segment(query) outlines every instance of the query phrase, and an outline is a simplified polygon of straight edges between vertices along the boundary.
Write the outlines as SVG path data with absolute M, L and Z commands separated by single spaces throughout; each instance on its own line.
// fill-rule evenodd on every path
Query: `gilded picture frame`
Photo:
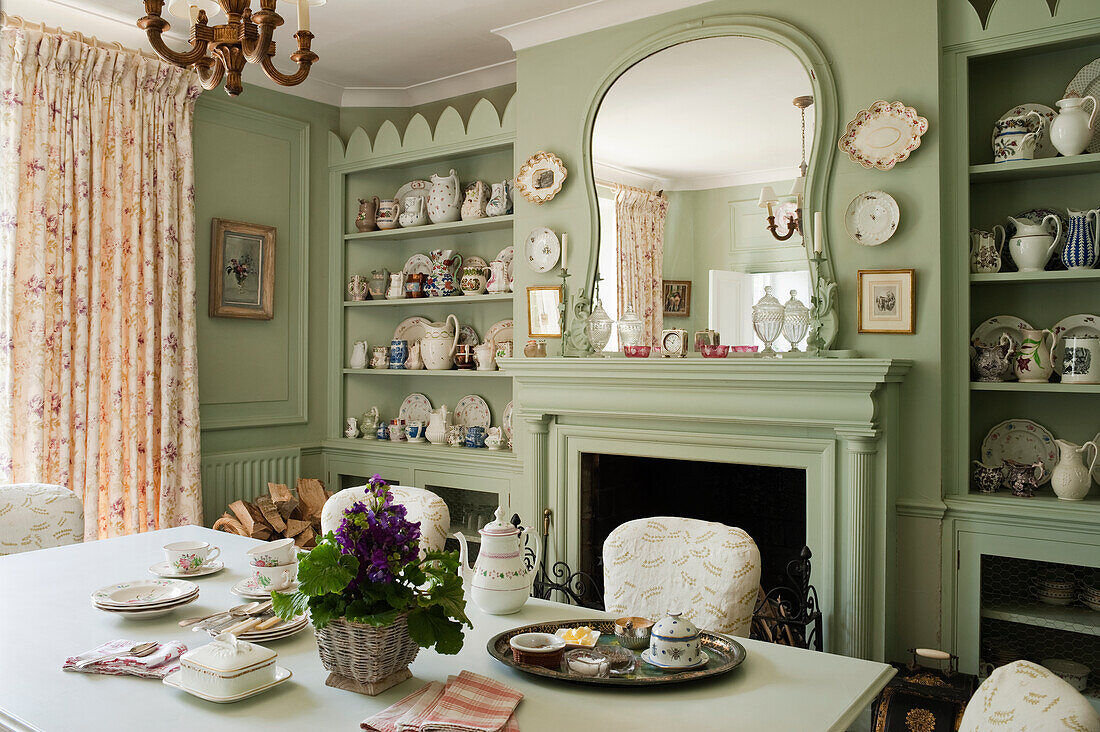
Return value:
M 893 269 L 889 270 L 858 270 L 857 275 L 857 317 L 859 333 L 880 334 L 915 334 L 915 269 Z
M 561 338 L 561 305 L 563 292 L 561 286 L 534 286 L 527 288 L 528 320 L 528 336 L 534 338 Z
M 662 280 L 662 289 L 663 317 L 689 317 L 691 300 L 691 281 L 669 280 Z
M 274 315 L 274 302 L 276 227 L 217 218 L 212 218 L 211 241 L 209 306 L 210 317 L 270 320 Z

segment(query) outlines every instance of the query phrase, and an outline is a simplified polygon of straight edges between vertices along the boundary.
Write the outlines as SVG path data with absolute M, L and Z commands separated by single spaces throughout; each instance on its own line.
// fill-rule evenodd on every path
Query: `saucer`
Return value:
M 202 692 L 184 687 L 180 680 L 182 671 L 176 671 L 169 674 L 162 680 L 164 684 L 171 686 L 208 701 L 219 703 L 227 703 L 239 701 L 260 693 L 283 683 L 292 677 L 292 672 L 284 667 L 276 666 L 275 671 L 275 679 L 267 684 L 240 694 L 224 697 L 212 696 Z
M 158 562 L 149 568 L 150 572 L 159 576 L 167 578 L 177 578 L 198 577 L 213 574 L 220 571 L 224 568 L 224 563 L 219 560 L 213 560 L 201 566 L 198 570 L 187 573 L 181 572 L 175 569 L 165 561 Z
M 245 598 L 252 599 L 268 599 L 271 593 L 271 589 L 263 588 L 254 577 L 250 576 L 237 582 L 231 589 L 232 593 Z M 290 585 L 277 591 L 284 593 L 291 593 L 299 587 L 297 581 L 293 581 Z
M 708 663 L 709 659 L 705 651 L 702 651 L 702 658 L 698 663 L 688 666 L 673 666 L 656 662 L 650 658 L 650 649 L 647 648 L 640 653 L 642 660 L 651 665 L 666 670 L 677 671 L 690 670 L 702 667 Z

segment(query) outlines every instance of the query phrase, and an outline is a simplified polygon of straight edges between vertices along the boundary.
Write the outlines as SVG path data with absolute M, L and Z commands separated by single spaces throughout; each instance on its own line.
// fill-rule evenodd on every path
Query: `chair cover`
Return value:
M 408 521 L 419 522 L 421 526 L 421 549 L 442 550 L 447 536 L 450 520 L 448 507 L 440 497 L 430 491 L 418 488 L 392 485 L 389 488 L 395 502 L 406 506 Z M 369 489 L 369 484 L 339 491 L 329 498 L 323 507 L 321 517 L 322 535 L 339 527 L 345 511 L 356 502 L 362 500 Z
M 70 490 L 62 486 L 45 484 L 27 483 L 0 486 L 0 555 L 19 553 L 33 550 L 82 542 L 84 534 L 83 505 L 81 499 Z
M 1044 667 L 1027 661 L 1017 661 L 995 669 L 979 687 L 965 710 L 960 726 L 960 732 L 976 732 L 988 730 L 1074 730 L 1078 732 L 1100 732 L 1100 717 L 1087 699 L 1065 681 Z

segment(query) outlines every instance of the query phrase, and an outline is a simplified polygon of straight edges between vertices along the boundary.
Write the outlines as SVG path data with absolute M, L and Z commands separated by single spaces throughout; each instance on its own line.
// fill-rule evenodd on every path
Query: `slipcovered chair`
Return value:
M 26 483 L 0 486 L 0 555 L 5 555 L 82 542 L 84 534 L 83 508 L 81 499 L 66 487 L 48 484 Z
M 420 488 L 390 485 L 389 489 L 395 502 L 406 506 L 408 521 L 419 522 L 421 529 L 421 550 L 443 550 L 450 523 L 449 511 L 445 502 L 436 494 Z M 321 521 L 322 535 L 338 528 L 343 518 L 344 512 L 351 506 L 365 497 L 370 486 L 364 485 L 342 490 L 332 495 L 322 508 Z
M 749 635 L 753 610 L 759 589 L 761 561 L 757 545 L 745 531 L 718 523 L 685 518 L 656 517 L 625 522 L 610 533 L 603 546 L 605 610 L 616 615 L 636 615 L 658 620 L 669 611 L 678 612 L 702 629 L 745 637 Z
M 1017 661 L 995 669 L 979 687 L 966 708 L 959 728 L 960 732 L 984 732 L 988 730 L 1071 730 L 1079 732 L 1100 732 L 1100 717 L 1089 701 L 1065 681 L 1046 668 L 1027 661 Z

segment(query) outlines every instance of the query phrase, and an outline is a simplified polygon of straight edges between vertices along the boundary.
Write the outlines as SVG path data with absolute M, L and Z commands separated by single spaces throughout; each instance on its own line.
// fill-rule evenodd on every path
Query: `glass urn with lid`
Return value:
M 617 325 L 620 344 L 621 347 L 641 345 L 643 328 L 643 322 L 635 312 L 632 307 L 628 306 L 625 313 L 620 318 Z
M 784 304 L 784 312 L 782 334 L 791 344 L 790 352 L 799 352 L 798 344 L 806 337 L 809 325 L 809 308 L 797 299 L 797 290 L 790 290 L 790 299 Z
M 601 356 L 603 351 L 610 339 L 613 324 L 609 316 L 602 306 L 602 302 L 599 299 L 589 316 L 585 326 L 585 332 L 590 344 L 594 351 L 594 355 Z
M 753 329 L 757 336 L 764 343 L 765 347 L 761 354 L 763 356 L 777 356 L 771 344 L 780 336 L 784 323 L 784 307 L 773 294 L 774 286 L 765 286 L 765 294 L 752 308 L 752 321 Z

